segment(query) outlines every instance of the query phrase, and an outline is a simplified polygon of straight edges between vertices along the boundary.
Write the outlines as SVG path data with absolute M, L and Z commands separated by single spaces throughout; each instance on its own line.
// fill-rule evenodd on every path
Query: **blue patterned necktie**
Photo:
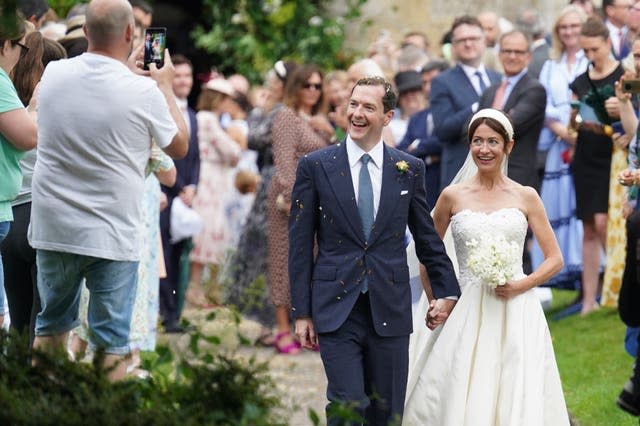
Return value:
M 480 90 L 480 94 L 482 94 L 485 90 L 487 87 L 480 71 L 477 71 L 474 73 L 476 77 L 477 76 L 479 83 Z
M 360 160 L 362 163 L 359 174 L 358 201 L 358 209 L 363 227 L 363 231 L 367 241 L 370 235 L 372 226 L 374 221 L 374 213 L 373 190 L 370 176 L 367 165 L 371 159 L 370 155 L 365 153 L 362 156 Z M 361 292 L 365 294 L 368 290 L 368 279 L 365 274 Z

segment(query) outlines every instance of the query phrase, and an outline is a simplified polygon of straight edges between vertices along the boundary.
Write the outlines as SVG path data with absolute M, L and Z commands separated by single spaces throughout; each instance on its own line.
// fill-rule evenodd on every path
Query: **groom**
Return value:
M 432 302 L 428 322 L 430 329 L 446 320 L 460 292 L 451 263 L 433 226 L 425 196 L 424 178 L 425 166 L 420 160 L 384 144 L 381 138 L 382 131 L 392 118 L 397 96 L 388 81 L 380 77 L 368 77 L 358 81 L 352 91 L 348 107 L 349 134 L 346 141 L 308 155 L 300 160 L 292 196 L 292 206 L 289 223 L 289 269 L 293 314 L 297 336 L 305 348 L 314 348 L 318 343 L 328 381 L 328 425 L 342 424 L 342 420 L 332 415 L 332 406 L 338 403 L 352 404 L 369 425 L 383 425 L 402 416 L 407 380 L 409 335 L 412 331 L 411 294 L 404 239 L 407 224 L 414 238 L 418 258 L 427 268 L 436 300 Z M 314 254 L 314 241 L 317 241 L 317 254 Z

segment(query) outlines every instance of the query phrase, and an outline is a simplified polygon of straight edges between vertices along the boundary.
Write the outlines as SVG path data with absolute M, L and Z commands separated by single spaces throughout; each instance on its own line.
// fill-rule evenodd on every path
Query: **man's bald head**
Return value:
M 92 0 L 87 7 L 86 16 L 86 27 L 87 37 L 91 46 L 95 49 L 107 49 L 111 48 L 120 41 L 128 25 L 133 26 L 133 17 L 132 8 L 128 1 L 124 0 Z

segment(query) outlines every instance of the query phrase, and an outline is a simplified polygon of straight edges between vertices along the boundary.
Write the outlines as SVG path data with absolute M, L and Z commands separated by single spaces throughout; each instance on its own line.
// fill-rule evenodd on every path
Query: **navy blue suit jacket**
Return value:
M 345 142 L 312 153 L 300 159 L 292 195 L 293 202 L 289 222 L 289 272 L 291 288 L 292 312 L 294 318 L 311 317 L 318 333 L 326 333 L 337 330 L 345 321 L 361 293 L 363 278 L 367 274 L 370 304 L 374 328 L 378 335 L 385 337 L 407 335 L 412 332 L 411 295 L 404 237 L 407 224 L 414 238 L 419 260 L 427 267 L 435 297 L 440 298 L 460 294 L 455 274 L 442 242 L 435 231 L 426 201 L 423 175 L 425 167 L 421 160 L 385 145 L 380 202 L 369 240 L 365 240 L 356 202 Z M 409 164 L 409 171 L 401 173 L 395 164 L 402 159 Z M 314 240 L 318 246 L 317 256 L 314 255 Z
M 508 174 L 510 178 L 523 185 L 532 187 L 539 191 L 540 183 L 538 178 L 536 157 L 539 137 L 544 124 L 546 104 L 546 92 L 544 86 L 528 74 L 525 74 L 516 84 L 510 93 L 504 104 L 503 110 L 508 113 L 513 122 L 515 143 L 512 151 L 509 156 Z M 491 107 L 499 85 L 493 85 L 484 92 L 479 101 L 479 108 Z
M 473 114 L 471 106 L 479 100 L 479 96 L 461 66 L 457 66 L 440 74 L 433 79 L 430 94 L 430 103 L 435 125 L 435 131 L 443 146 L 441 166 L 441 189 L 449 184 L 464 162 L 468 152 L 467 129 L 468 122 Z M 489 69 L 485 69 L 492 84 L 498 84 L 501 80 L 501 74 Z
M 190 107 L 188 111 L 190 123 L 190 135 L 188 151 L 185 157 L 179 160 L 174 160 L 176 171 L 176 180 L 174 186 L 170 187 L 161 185 L 162 191 L 166 194 L 168 201 L 168 207 L 160 213 L 160 226 L 163 239 L 163 244 L 168 244 L 170 228 L 169 224 L 171 207 L 172 200 L 181 192 L 183 188 L 189 185 L 193 185 L 197 186 L 199 180 L 200 164 L 200 159 L 198 137 L 198 127 L 195 113 Z
M 414 156 L 424 160 L 428 156 L 436 156 L 441 157 L 442 153 L 442 144 L 435 133 L 433 123 L 433 118 L 430 108 L 426 108 L 414 114 L 410 118 L 404 138 L 396 147 L 402 151 L 407 152 Z M 440 191 L 440 163 L 439 162 L 426 165 L 425 182 L 427 193 L 427 200 L 430 207 L 434 206 Z M 409 153 L 408 148 L 415 140 L 419 141 L 417 146 Z M 431 120 L 428 119 L 431 113 Z

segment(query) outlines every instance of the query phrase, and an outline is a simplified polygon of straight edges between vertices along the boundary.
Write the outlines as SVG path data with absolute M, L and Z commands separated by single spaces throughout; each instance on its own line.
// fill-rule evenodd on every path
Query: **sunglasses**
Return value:
M 17 45 L 21 47 L 23 55 L 24 54 L 25 54 L 29 51 L 29 47 L 24 44 L 20 42 L 13 42 L 14 45 Z
M 320 83 L 306 83 L 301 86 L 305 89 L 309 89 L 313 88 L 316 90 L 320 91 L 322 88 L 322 84 Z

